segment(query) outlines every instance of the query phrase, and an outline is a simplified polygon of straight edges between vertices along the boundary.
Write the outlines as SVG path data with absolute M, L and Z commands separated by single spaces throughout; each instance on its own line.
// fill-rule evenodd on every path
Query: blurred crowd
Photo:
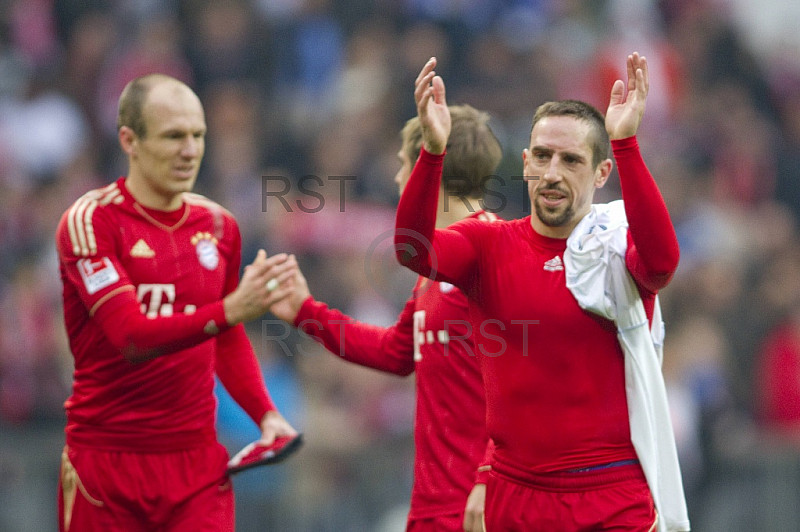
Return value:
M 9 496 L 42 514 L 42 526 L 54 526 L 57 454 L 41 457 L 27 442 L 44 431 L 58 435 L 63 427 L 63 404 L 71 388 L 71 360 L 62 323 L 54 231 L 61 213 L 85 191 L 107 184 L 126 172 L 116 135 L 116 100 L 125 83 L 138 75 L 160 71 L 189 83 L 204 102 L 208 126 L 207 153 L 196 189 L 231 210 L 241 223 L 247 263 L 259 248 L 295 253 L 316 297 L 366 322 L 391 325 L 414 284 L 412 275 L 395 264 L 390 245 L 398 192 L 392 180 L 399 167 L 400 128 L 414 113 L 413 80 L 428 57 L 436 55 L 451 103 L 466 103 L 488 112 L 506 154 L 495 182 L 500 193 L 486 202 L 508 219 L 530 211 L 518 176 L 534 109 L 545 100 L 581 98 L 604 110 L 613 80 L 623 77 L 624 56 L 635 50 L 648 57 L 652 89 L 638 142 L 667 202 L 681 242 L 681 263 L 672 284 L 660 294 L 668 331 L 664 365 L 694 530 L 797 530 L 800 526 L 800 189 L 800 41 L 797 37 L 798 9 L 768 0 L 757 5 L 776 9 L 770 25 L 753 24 L 750 2 L 733 0 L 5 0 L 0 9 L 0 434 L 0 475 L 0 530 L 29 530 Z M 411 482 L 413 378 L 398 379 L 346 364 L 268 317 L 248 329 L 277 405 L 306 434 L 307 448 L 283 466 L 245 473 L 236 479 L 240 530 L 401 531 Z M 224 442 L 234 451 L 259 433 L 220 389 L 219 430 Z M 618 199 L 619 187 L 611 180 L 596 201 Z M 39 470 L 46 474 L 45 489 L 25 491 Z M 17 466 L 35 460 L 39 469 Z

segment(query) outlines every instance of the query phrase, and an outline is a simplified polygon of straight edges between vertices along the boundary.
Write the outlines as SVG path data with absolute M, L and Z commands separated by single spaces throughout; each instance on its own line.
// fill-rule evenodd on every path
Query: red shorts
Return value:
M 407 525 L 406 532 L 463 532 L 463 522 L 464 516 L 462 511 L 458 513 L 438 516 L 428 518 L 414 519 L 409 518 Z
M 627 465 L 586 472 L 536 475 L 511 469 L 495 461 L 487 485 L 487 494 L 485 518 L 487 532 L 586 532 L 605 531 L 626 532 L 651 532 L 656 530 L 656 512 L 653 500 L 640 465 Z
M 234 531 L 234 499 L 230 480 L 225 474 L 228 455 L 223 445 L 215 444 L 184 451 L 157 453 L 113 452 L 65 447 L 62 457 L 61 473 L 58 490 L 59 532 L 97 532 L 204 531 Z

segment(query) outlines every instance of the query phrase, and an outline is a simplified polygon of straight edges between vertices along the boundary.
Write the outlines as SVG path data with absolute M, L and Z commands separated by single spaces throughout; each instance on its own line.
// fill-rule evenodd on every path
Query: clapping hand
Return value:
M 444 153 L 451 128 L 451 117 L 445 98 L 445 87 L 442 78 L 435 73 L 436 59 L 432 57 L 424 66 L 415 82 L 415 99 L 423 133 L 423 145 L 426 151 L 432 154 L 439 154 Z
M 635 135 L 641 122 L 644 113 L 647 95 L 649 90 L 649 76 L 646 58 L 635 52 L 627 57 L 627 95 L 625 85 L 622 80 L 616 80 L 611 91 L 610 103 L 606 115 L 606 129 L 611 140 L 616 140 L 630 137 Z

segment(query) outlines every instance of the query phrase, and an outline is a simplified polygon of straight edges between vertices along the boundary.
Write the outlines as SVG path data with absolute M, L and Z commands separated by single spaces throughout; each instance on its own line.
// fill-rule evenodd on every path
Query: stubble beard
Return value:
M 549 227 L 561 227 L 569 223 L 574 217 L 573 203 L 569 203 L 567 207 L 562 209 L 551 209 L 544 206 L 537 200 L 534 205 L 536 214 L 539 220 L 545 225 Z

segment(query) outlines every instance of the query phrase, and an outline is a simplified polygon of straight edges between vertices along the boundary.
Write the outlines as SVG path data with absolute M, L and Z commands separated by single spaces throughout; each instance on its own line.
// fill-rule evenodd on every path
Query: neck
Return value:
M 531 217 L 531 225 L 534 231 L 539 234 L 548 238 L 565 239 L 569 237 L 576 226 L 579 220 L 565 225 L 554 227 L 546 225 L 533 213 Z
M 557 226 L 551 226 L 546 224 L 540 220 L 534 207 L 531 217 L 531 225 L 534 231 L 541 235 L 549 238 L 566 239 L 570 236 L 575 228 L 580 222 L 591 210 L 591 204 L 583 212 L 575 215 L 565 224 Z
M 142 176 L 132 170 L 125 180 L 126 189 L 137 202 L 144 207 L 151 209 L 163 211 L 174 211 L 180 208 L 183 203 L 182 193 L 171 194 L 167 194 L 163 191 L 154 190 L 146 181 Z
M 470 198 L 463 198 L 451 196 L 447 197 L 447 204 L 445 209 L 445 193 L 440 189 L 439 200 L 439 208 L 437 213 L 436 228 L 443 228 L 473 215 L 481 209 L 478 199 Z

